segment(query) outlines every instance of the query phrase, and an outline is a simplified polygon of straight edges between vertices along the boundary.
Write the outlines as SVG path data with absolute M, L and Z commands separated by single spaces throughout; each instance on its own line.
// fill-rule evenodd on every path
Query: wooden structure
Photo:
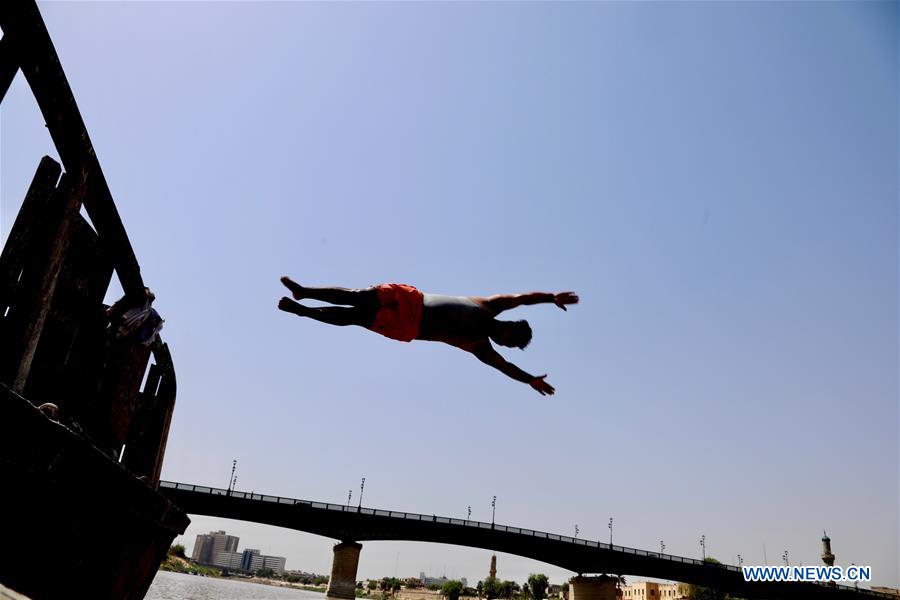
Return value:
M 36 599 L 60 597 L 142 598 L 172 539 L 187 527 L 188 517 L 157 492 L 176 391 L 174 366 L 167 346 L 157 336 L 119 335 L 103 302 L 115 272 L 125 292 L 123 306 L 144 307 L 149 297 L 135 256 L 58 57 L 34 0 L 11 0 L 0 4 L 0 103 L 19 70 L 30 85 L 60 159 L 42 157 L 0 256 L 0 472 L 4 484 L 0 496 L 5 511 L 0 516 L 0 581 Z M 92 497 L 86 499 L 81 481 L 93 484 Z M 55 560 L 61 547 L 73 555 Z M 91 222 L 79 213 L 83 206 Z

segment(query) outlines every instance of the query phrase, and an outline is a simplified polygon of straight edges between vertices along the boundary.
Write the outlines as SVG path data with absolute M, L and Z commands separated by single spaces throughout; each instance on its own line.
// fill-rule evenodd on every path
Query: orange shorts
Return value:
M 416 338 L 419 334 L 423 309 L 423 294 L 413 286 L 402 284 L 383 284 L 376 286 L 380 307 L 370 328 L 374 331 L 390 338 L 401 341 L 408 342 Z

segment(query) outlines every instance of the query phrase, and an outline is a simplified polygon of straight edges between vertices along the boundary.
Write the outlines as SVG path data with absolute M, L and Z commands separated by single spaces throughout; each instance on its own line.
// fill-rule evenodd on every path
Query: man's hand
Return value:
M 567 304 L 577 304 L 579 300 L 578 296 L 573 292 L 562 292 L 554 294 L 554 303 L 560 308 L 565 311 Z
M 530 383 L 531 387 L 537 391 L 542 395 L 554 395 L 555 389 L 544 380 L 547 376 L 545 373 L 545 375 L 533 377 Z

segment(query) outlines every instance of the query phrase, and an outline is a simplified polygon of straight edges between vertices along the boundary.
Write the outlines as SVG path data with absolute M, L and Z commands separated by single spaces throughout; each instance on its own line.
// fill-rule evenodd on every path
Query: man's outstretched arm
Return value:
M 556 390 L 544 380 L 548 375 L 537 376 L 533 376 L 513 364 L 508 362 L 488 343 L 470 351 L 481 361 L 497 369 L 505 374 L 509 377 L 521 382 L 526 383 L 543 395 L 552 395 Z
M 579 299 L 577 295 L 573 292 L 548 293 L 544 292 L 530 292 L 532 293 L 514 294 L 504 294 L 491 296 L 483 299 L 484 306 L 496 314 L 523 305 L 531 305 L 541 303 L 554 303 L 563 310 L 567 310 L 565 305 L 578 303 Z

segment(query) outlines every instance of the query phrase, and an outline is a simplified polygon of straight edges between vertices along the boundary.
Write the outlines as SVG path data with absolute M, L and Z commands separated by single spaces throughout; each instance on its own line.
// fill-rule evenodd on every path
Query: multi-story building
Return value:
M 689 598 L 690 586 L 682 583 L 664 583 L 648 582 L 637 582 L 622 587 L 622 594 L 623 600 L 680 600 Z
M 220 552 L 216 555 L 213 565 L 232 570 L 253 573 L 262 569 L 271 569 L 275 574 L 280 575 L 284 572 L 285 568 L 286 558 L 284 557 L 261 555 L 259 549 L 246 549 L 242 552 L 230 552 L 226 551 Z
M 219 552 L 216 556 L 213 563 L 216 566 L 226 569 L 238 571 L 238 570 L 242 570 L 242 553 L 234 552 Z
M 256 549 L 245 549 L 242 553 L 241 564 L 240 568 L 246 571 L 251 572 L 257 570 L 262 567 L 253 568 L 253 562 L 254 557 L 261 556 L 260 550 Z M 259 562 L 258 560 L 255 562 Z
M 271 569 L 276 575 L 280 575 L 285 571 L 286 558 L 277 556 L 260 556 L 263 560 L 262 564 L 260 568 L 264 568 Z
M 192 560 L 199 563 L 208 563 L 205 558 L 209 556 L 211 549 L 211 543 L 207 536 L 201 534 L 196 536 L 195 542 L 191 556 Z
M 191 558 L 196 562 L 209 565 L 214 564 L 217 556 L 221 552 L 236 552 L 239 541 L 237 536 L 228 536 L 225 531 L 220 530 L 204 534 L 197 535 Z

